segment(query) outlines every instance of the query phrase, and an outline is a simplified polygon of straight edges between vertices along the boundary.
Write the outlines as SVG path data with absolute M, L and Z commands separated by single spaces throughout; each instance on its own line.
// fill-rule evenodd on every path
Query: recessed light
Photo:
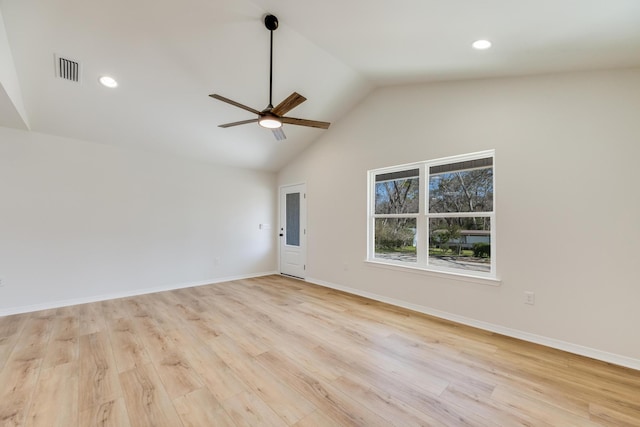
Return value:
M 110 88 L 116 88 L 118 85 L 117 81 L 112 77 L 108 76 L 102 76 L 99 78 L 99 82 L 104 86 Z
M 493 45 L 492 44 L 490 41 L 486 40 L 478 40 L 474 42 L 473 41 L 472 47 L 478 50 L 484 50 L 489 48 Z

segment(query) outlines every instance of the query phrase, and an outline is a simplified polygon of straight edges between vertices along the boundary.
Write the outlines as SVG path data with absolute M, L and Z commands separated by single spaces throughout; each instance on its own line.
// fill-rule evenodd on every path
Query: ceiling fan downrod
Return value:
M 273 70 L 273 31 L 278 28 L 278 20 L 276 16 L 269 14 L 264 19 L 265 26 L 270 32 L 270 67 L 269 90 L 269 101 L 268 110 L 273 108 L 272 100 Z

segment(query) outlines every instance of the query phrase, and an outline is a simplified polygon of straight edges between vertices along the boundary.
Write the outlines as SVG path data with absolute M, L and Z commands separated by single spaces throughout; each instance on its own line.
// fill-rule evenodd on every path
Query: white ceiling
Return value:
M 0 126 L 28 127 L 33 131 L 103 143 L 171 153 L 213 163 L 264 170 L 277 171 L 321 135 L 332 131 L 285 125 L 286 141 L 277 142 L 269 131 L 252 124 L 222 130 L 217 124 L 253 118 L 250 113 L 207 97 L 215 92 L 261 111 L 268 104 L 269 33 L 261 20 L 268 11 L 280 19 L 280 27 L 274 34 L 274 105 L 296 90 L 309 99 L 287 115 L 335 123 L 375 87 L 394 84 L 530 74 L 572 70 L 640 66 L 640 0 L 327 0 L 319 1 L 281 0 L 110 0 L 0 0 L 7 34 L 0 34 L 9 44 L 19 88 L 17 95 L 6 81 L 0 80 Z M 55 78 L 54 53 L 81 62 L 81 83 L 73 83 Z M 113 91 L 96 83 L 101 74 L 112 74 L 121 85 Z M 490 39 L 494 45 L 489 51 L 474 51 L 469 44 L 480 37 Z M 6 68 L 11 56 L 0 57 Z M 0 65 L 0 79 L 7 76 Z

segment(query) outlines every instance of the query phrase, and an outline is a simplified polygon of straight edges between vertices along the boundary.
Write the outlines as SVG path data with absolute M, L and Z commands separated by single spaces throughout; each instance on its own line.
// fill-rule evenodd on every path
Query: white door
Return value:
M 279 227 L 280 249 L 280 273 L 301 278 L 305 278 L 306 262 L 306 193 L 305 184 L 300 184 L 296 185 L 286 186 L 280 188 L 280 223 Z

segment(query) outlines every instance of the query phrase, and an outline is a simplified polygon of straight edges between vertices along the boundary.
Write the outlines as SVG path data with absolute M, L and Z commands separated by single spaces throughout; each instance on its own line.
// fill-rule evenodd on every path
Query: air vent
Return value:
M 66 58 L 60 56 L 56 56 L 56 70 L 57 76 L 63 79 L 68 80 L 74 82 L 80 82 L 80 66 L 79 62 Z

